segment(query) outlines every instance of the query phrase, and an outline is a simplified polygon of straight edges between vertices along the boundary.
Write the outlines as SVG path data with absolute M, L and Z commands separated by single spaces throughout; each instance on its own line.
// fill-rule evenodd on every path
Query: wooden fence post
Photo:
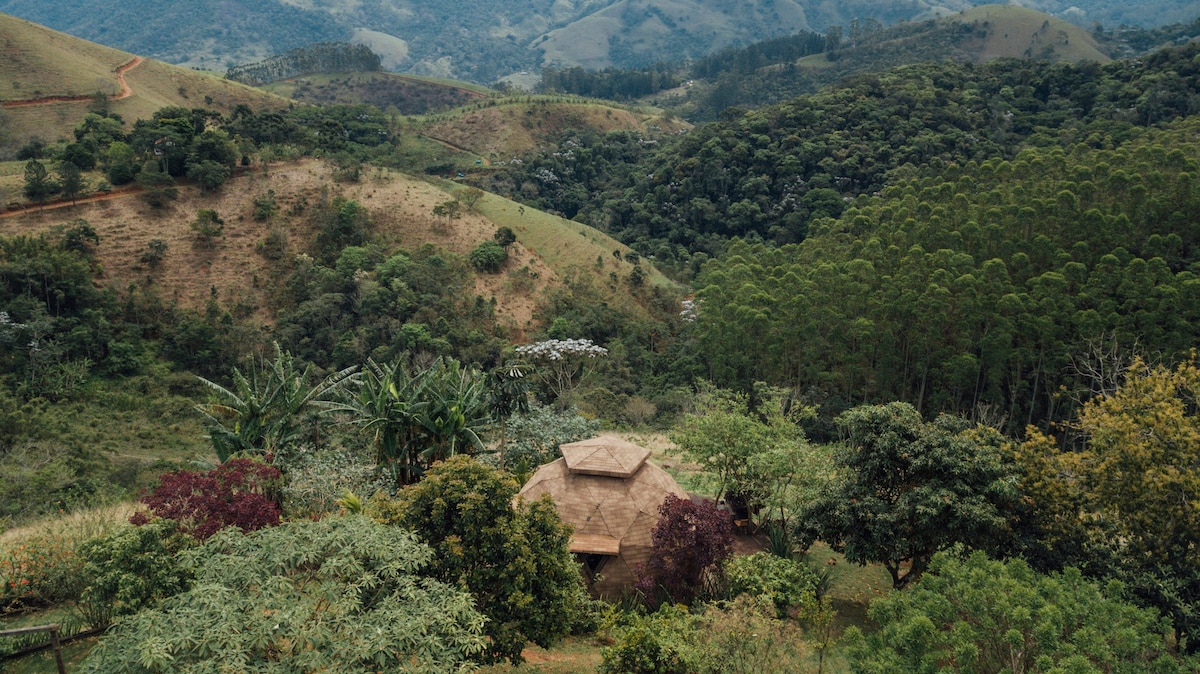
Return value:
M 63 659 L 61 646 L 58 634 L 58 624 L 50 625 L 50 633 L 54 651 L 58 674 L 66 674 L 65 665 Z
M 58 636 L 59 624 L 50 624 L 48 625 L 37 626 L 7 630 L 0 630 L 0 637 L 5 636 L 17 636 L 39 632 L 49 632 L 51 637 L 51 643 L 54 650 L 58 674 L 66 674 L 65 664 L 62 657 L 61 644 Z

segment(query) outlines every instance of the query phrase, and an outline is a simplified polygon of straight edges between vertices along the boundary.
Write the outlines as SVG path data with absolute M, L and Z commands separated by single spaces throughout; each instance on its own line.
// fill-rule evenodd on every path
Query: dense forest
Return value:
M 997 157 L 1012 159 L 1023 144 L 1067 147 L 1078 142 L 1101 148 L 1117 144 L 1146 128 L 1196 112 L 1200 83 L 1195 58 L 1200 50 L 1195 44 L 1163 50 L 1145 58 L 1102 65 L 1084 62 L 1079 65 L 1009 60 L 983 65 L 943 62 L 908 66 L 854 78 L 811 95 L 753 111 L 730 110 L 724 121 L 705 125 L 671 143 L 633 143 L 619 135 L 612 140 L 570 133 L 555 154 L 528 157 L 519 175 L 506 175 L 495 184 L 532 204 L 606 229 L 664 264 L 683 264 L 698 252 L 715 256 L 730 237 L 759 238 L 781 244 L 802 241 L 815 218 L 840 215 L 846 199 L 877 192 L 900 178 L 913 176 L 933 161 L 963 163 Z M 560 179 L 540 180 L 548 172 Z
M 564 639 L 595 656 L 587 668 L 603 672 L 1186 672 L 1200 669 L 1200 563 L 1196 562 L 1200 369 L 1200 44 L 1189 43 L 1106 64 L 1007 59 L 985 64 L 941 60 L 876 68 L 773 104 L 732 92 L 747 108 L 713 103 L 713 121 L 664 137 L 583 127 L 503 164 L 462 153 L 413 157 L 423 123 L 364 103 L 266 110 L 169 107 L 128 122 L 96 105 L 66 140 L 29 142 L 20 152 L 28 217 L 54 221 L 35 206 L 75 200 L 90 193 L 83 171 L 154 219 L 194 193 L 193 255 L 212 254 L 228 219 L 261 224 L 245 254 L 264 260 L 260 306 L 212 289 L 202 306 L 182 306 L 154 276 L 167 242 L 151 240 L 132 283 L 110 285 L 87 217 L 65 217 L 44 229 L 0 237 L 0 554 L 2 625 L 61 621 L 64 632 L 104 631 L 81 649 L 80 672 L 200 671 L 242 662 L 246 671 L 510 670 Z M 620 604 L 587 595 L 598 551 L 575 552 L 562 503 L 519 498 L 520 485 L 570 443 L 603 430 L 670 446 L 644 450 L 678 482 L 644 535 L 653 550 Z M 691 76 L 769 88 L 757 75 L 803 55 L 864 47 L 886 62 L 875 24 L 856 24 L 853 35 L 805 33 L 693 62 Z M 428 219 L 448 233 L 468 214 L 477 231 L 465 255 L 388 233 L 385 168 L 406 171 L 404 200 L 429 187 Z M 665 67 L 631 71 L 546 70 L 546 88 L 623 99 L 686 83 L 684 72 Z M 554 220 L 556 252 L 609 232 L 615 236 L 541 285 L 534 270 L 505 263 L 545 210 L 595 227 Z M 502 324 L 482 279 L 495 276 L 534 306 L 524 325 Z M 253 181 L 300 160 L 301 171 L 329 177 L 321 187 L 284 196 Z M 111 436 L 144 433 L 163 445 L 153 457 L 123 453 Z M 220 215 L 205 198 L 245 190 L 242 213 Z M 65 515 L 108 520 L 79 534 Z M 379 65 L 369 50 L 352 48 L 355 62 Z M 28 644 L 0 639 L 0 658 Z

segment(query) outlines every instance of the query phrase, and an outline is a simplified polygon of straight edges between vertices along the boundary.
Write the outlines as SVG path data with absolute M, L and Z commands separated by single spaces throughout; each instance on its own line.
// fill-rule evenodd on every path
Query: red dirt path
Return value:
M 94 95 L 79 95 L 75 96 L 55 96 L 33 99 L 0 102 L 0 107 L 21 107 L 62 103 L 85 102 L 94 100 Z M 125 79 L 125 73 L 141 64 L 145 59 L 140 56 L 135 56 L 132 60 L 118 67 L 115 71 L 117 80 L 121 87 L 121 91 L 118 95 L 109 96 L 107 100 L 121 100 L 133 94 L 132 90 Z

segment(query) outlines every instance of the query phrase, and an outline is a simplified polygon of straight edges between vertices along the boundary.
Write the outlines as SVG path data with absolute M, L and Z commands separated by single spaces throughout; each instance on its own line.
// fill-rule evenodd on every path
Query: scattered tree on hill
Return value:
M 336 260 L 345 248 L 351 246 L 363 246 L 372 227 L 370 215 L 366 208 L 355 200 L 339 196 L 317 206 L 312 215 L 312 219 L 318 230 L 314 245 L 316 256 L 327 263 Z
M 186 173 L 188 178 L 197 182 L 203 192 L 217 189 L 229 179 L 231 172 L 229 167 L 217 162 L 209 160 L 205 160 L 189 164 Z
M 15 158 L 19 161 L 42 159 L 46 157 L 46 142 L 39 137 L 35 135 L 23 146 L 18 149 Z
M 96 154 L 98 147 L 96 142 L 90 138 L 83 141 L 68 144 L 63 150 L 61 156 L 62 161 L 70 162 L 81 170 L 90 170 L 95 168 L 96 160 Z
M 465 586 L 475 599 L 476 606 L 488 619 L 485 630 L 491 642 L 482 655 L 485 662 L 508 660 L 515 665 L 524 660 L 521 653 L 528 641 L 546 648 L 566 634 L 578 618 L 585 592 L 580 572 L 569 551 L 570 530 L 560 520 L 553 502 L 547 497 L 532 503 L 514 502 L 519 486 L 508 473 L 486 466 L 469 456 L 455 456 L 434 465 L 419 483 L 406 487 L 393 502 L 376 497 L 367 508 L 380 520 L 412 530 L 436 552 L 430 571 L 436 579 Z
M 51 196 L 58 191 L 58 185 L 51 180 L 44 164 L 36 159 L 29 159 L 25 166 L 24 175 L 24 193 L 27 198 L 38 203 L 42 204 Z
M 161 239 L 153 239 L 149 241 L 147 251 L 142 254 L 140 261 L 145 264 L 149 265 L 151 269 L 155 269 L 165 257 L 168 247 L 167 241 Z
M 468 186 L 461 191 L 458 198 L 467 209 L 474 210 L 475 208 L 482 199 L 484 195 L 484 191 L 477 187 L 473 186 Z
M 493 238 L 498 244 L 506 249 L 517 241 L 517 237 L 511 228 L 506 226 L 500 226 L 494 233 Z
M 133 149 L 126 142 L 114 141 L 108 148 L 105 155 L 106 175 L 110 183 L 115 186 L 119 186 L 132 182 L 138 174 L 140 167 Z
M 957 544 L 984 548 L 996 544 L 1007 528 L 1004 511 L 1015 498 L 1012 470 L 1001 460 L 995 437 L 982 431 L 971 432 L 962 421 L 943 415 L 933 422 L 925 422 L 911 405 L 902 402 L 885 405 L 857 407 L 838 417 L 845 445 L 834 457 L 842 471 L 799 516 L 798 534 L 805 543 L 820 539 L 855 563 L 880 562 L 891 573 L 894 588 L 903 588 L 922 575 L 936 552 Z
M 508 257 L 506 249 L 494 240 L 488 240 L 481 243 L 470 252 L 469 259 L 472 265 L 476 270 L 491 273 L 498 273 L 506 262 Z
M 178 198 L 178 189 L 175 181 L 169 174 L 150 170 L 144 170 L 137 173 L 135 178 L 137 186 L 142 190 L 141 198 L 154 208 L 164 208 L 169 200 L 174 200 Z
M 63 197 L 70 200 L 74 206 L 77 198 L 88 189 L 87 181 L 83 178 L 81 168 L 71 161 L 61 161 L 55 169 L 59 179 L 58 183 Z
M 253 219 L 260 222 L 269 220 L 277 214 L 279 210 L 274 189 L 269 189 L 266 194 L 254 198 L 253 202 L 254 208 L 253 215 Z
M 63 234 L 62 246 L 66 250 L 74 251 L 88 256 L 94 251 L 94 247 L 98 245 L 100 240 L 97 231 L 83 218 L 78 218 L 70 222 L 71 226 L 66 229 Z
M 223 235 L 224 222 L 214 209 L 201 209 L 197 212 L 197 217 L 191 222 L 190 227 L 196 235 L 198 240 L 207 248 L 213 248 L 215 238 Z
M 448 225 L 450 221 L 461 217 L 462 204 L 457 200 L 448 200 L 435 206 L 432 211 L 433 215 L 446 218 Z

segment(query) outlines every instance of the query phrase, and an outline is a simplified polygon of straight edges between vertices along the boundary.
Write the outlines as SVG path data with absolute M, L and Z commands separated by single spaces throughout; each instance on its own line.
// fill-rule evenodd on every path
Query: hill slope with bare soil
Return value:
M 164 299 L 200 310 L 215 290 L 223 303 L 269 324 L 275 319 L 270 310 L 274 282 L 289 269 L 294 256 L 308 252 L 316 233 L 303 214 L 307 206 L 340 195 L 366 206 L 375 225 L 374 240 L 387 249 L 415 249 L 426 243 L 462 256 L 492 236 L 499 226 L 510 226 L 518 236 L 505 267 L 497 274 L 477 274 L 473 291 L 487 300 L 495 296 L 497 319 L 518 336 L 533 326 L 535 308 L 546 290 L 560 286 L 566 274 L 595 274 L 598 287 L 609 285 L 613 301 L 626 302 L 623 286 L 609 283 L 612 277 L 627 278 L 633 266 L 611 254 L 629 249 L 596 230 L 524 207 L 492 195 L 485 195 L 475 211 L 465 210 L 460 218 L 450 219 L 432 214 L 435 206 L 452 199 L 459 186 L 449 182 L 439 184 L 384 170 L 373 171 L 360 184 L 333 183 L 329 168 L 319 160 L 306 160 L 293 164 L 272 166 L 267 174 L 257 171 L 231 180 L 220 192 L 203 194 L 193 187 L 180 188 L 180 199 L 164 209 L 153 209 L 132 192 L 76 206 L 26 211 L 0 219 L 0 236 L 51 232 L 81 218 L 95 229 L 100 240 L 95 252 L 102 271 L 98 282 L 122 291 L 132 284 L 153 287 Z M 223 233 L 209 246 L 199 241 L 190 226 L 200 208 L 214 209 L 225 222 Z M 273 190 L 281 212 L 268 222 L 253 220 L 253 200 Z M 154 268 L 142 260 L 156 238 L 168 244 L 165 256 Z M 669 281 L 647 266 L 647 284 L 669 285 Z M 263 252 L 272 245 L 279 249 L 269 256 Z

